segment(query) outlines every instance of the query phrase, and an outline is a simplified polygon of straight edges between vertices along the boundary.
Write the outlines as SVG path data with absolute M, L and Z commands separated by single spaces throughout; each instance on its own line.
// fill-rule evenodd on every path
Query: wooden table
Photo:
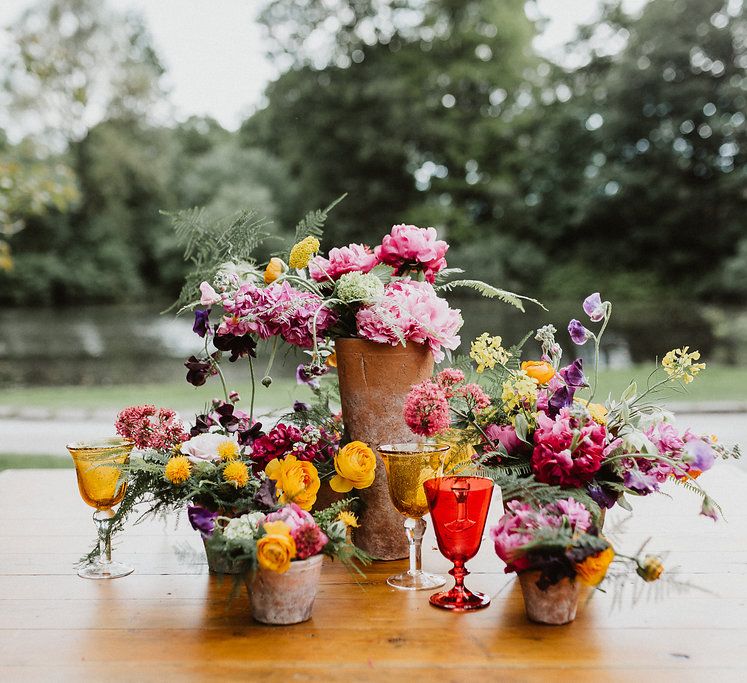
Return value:
M 230 603 L 231 581 L 208 575 L 198 537 L 185 520 L 155 521 L 129 528 L 118 542 L 114 556 L 137 567 L 133 576 L 102 582 L 79 579 L 71 565 L 88 548 L 95 533 L 89 510 L 78 497 L 73 471 L 7 471 L 0 474 L 0 681 L 167 681 L 174 680 L 341 681 L 614 680 L 747 680 L 747 494 L 747 474 L 726 463 L 703 476 L 703 483 L 724 507 L 729 521 L 716 523 L 698 516 L 698 498 L 672 485 L 673 500 L 660 496 L 635 501 L 636 513 L 614 537 L 621 552 L 633 553 L 651 535 L 650 551 L 667 551 L 666 568 L 681 567 L 678 576 L 696 587 L 632 603 L 634 588 L 644 585 L 633 578 L 626 581 L 622 607 L 612 609 L 613 595 L 597 593 L 581 607 L 576 622 L 561 628 L 527 623 L 518 583 L 506 574 L 488 541 L 472 563 L 468 585 L 493 595 L 491 607 L 472 614 L 452 614 L 429 606 L 426 593 L 399 592 L 385 585 L 386 576 L 404 568 L 404 561 L 372 565 L 362 583 L 338 565 L 326 564 L 312 620 L 293 627 L 267 627 L 252 622 L 244 590 Z M 428 537 L 425 567 L 436 572 L 449 569 Z M 606 524 L 608 532 L 622 516 L 613 514 Z M 494 519 L 500 502 L 494 499 L 491 515 Z

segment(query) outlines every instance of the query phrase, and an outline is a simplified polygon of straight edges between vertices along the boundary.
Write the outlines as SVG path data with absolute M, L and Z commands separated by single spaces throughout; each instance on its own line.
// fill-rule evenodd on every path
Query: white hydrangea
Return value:
M 227 540 L 247 540 L 252 539 L 258 530 L 261 522 L 265 520 L 265 515 L 260 512 L 252 512 L 230 520 L 223 530 L 223 534 Z
M 337 286 L 337 297 L 341 300 L 345 302 L 359 301 L 368 303 L 372 302 L 384 295 L 384 286 L 381 280 L 376 276 L 370 273 L 352 272 L 342 275 L 338 281 Z

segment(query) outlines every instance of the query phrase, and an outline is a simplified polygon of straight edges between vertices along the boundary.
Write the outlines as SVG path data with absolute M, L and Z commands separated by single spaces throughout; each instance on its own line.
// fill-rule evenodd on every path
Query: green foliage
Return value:
M 512 293 L 477 280 L 456 280 L 439 286 L 438 289 L 444 292 L 448 292 L 457 287 L 465 287 L 476 291 L 481 295 L 488 298 L 496 298 L 501 301 L 509 304 L 524 312 L 523 300 L 529 301 L 543 308 L 545 307 L 538 301 L 532 298 Z
M 296 226 L 294 240 L 294 245 L 309 236 L 321 237 L 323 234 L 323 228 L 328 217 L 329 212 L 348 195 L 343 194 L 322 210 L 318 209 L 307 213 Z

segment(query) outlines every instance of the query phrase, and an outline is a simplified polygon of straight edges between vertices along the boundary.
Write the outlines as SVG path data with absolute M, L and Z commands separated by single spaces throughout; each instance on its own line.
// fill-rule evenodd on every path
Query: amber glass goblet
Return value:
M 435 606 L 456 611 L 474 610 L 486 607 L 490 602 L 489 596 L 472 592 L 464 586 L 464 579 L 468 573 L 464 563 L 476 555 L 480 547 L 492 495 L 493 483 L 490 479 L 477 476 L 448 476 L 424 481 L 424 488 L 430 510 L 439 549 L 444 556 L 455 564 L 449 573 L 455 578 L 455 587 L 430 596 L 430 603 Z
M 68 444 L 67 448 L 74 462 L 80 495 L 86 504 L 94 508 L 93 518 L 98 527 L 99 547 L 99 557 L 79 570 L 79 576 L 92 579 L 111 579 L 125 576 L 133 572 L 133 568 L 111 560 L 111 525 L 114 512 L 112 508 L 121 502 L 126 490 L 126 484 L 123 480 L 123 469 L 129 460 L 130 453 L 134 445 L 132 441 L 118 437 Z
M 444 577 L 422 571 L 422 540 L 427 524 L 422 518 L 428 511 L 428 505 L 423 487 L 423 482 L 434 477 L 441 476 L 450 446 L 445 444 L 409 443 L 380 445 L 377 449 L 383 460 L 387 473 L 389 493 L 395 508 L 405 516 L 404 527 L 410 546 L 408 571 L 388 578 L 386 583 L 396 588 L 407 590 L 423 590 L 439 588 L 445 584 Z

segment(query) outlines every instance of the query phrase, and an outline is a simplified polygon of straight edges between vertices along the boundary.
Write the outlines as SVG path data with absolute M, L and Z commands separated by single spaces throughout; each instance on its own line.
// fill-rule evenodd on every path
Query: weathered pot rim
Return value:
M 249 574 L 254 573 L 254 571 L 262 571 L 269 574 L 279 576 L 283 576 L 295 573 L 300 573 L 308 570 L 323 562 L 325 555 L 320 553 L 304 560 L 295 560 L 290 562 L 290 567 L 286 572 L 280 573 L 270 570 L 266 570 L 259 567 L 255 570 L 249 570 Z
M 393 352 L 407 352 L 412 347 L 418 350 L 423 349 L 431 350 L 424 344 L 413 341 L 408 341 L 406 346 L 401 343 L 394 345 L 386 343 L 373 341 L 357 337 L 340 337 L 335 340 L 335 347 L 337 350 L 337 344 L 341 342 L 343 346 L 347 345 L 374 348 L 378 350 L 387 349 Z

